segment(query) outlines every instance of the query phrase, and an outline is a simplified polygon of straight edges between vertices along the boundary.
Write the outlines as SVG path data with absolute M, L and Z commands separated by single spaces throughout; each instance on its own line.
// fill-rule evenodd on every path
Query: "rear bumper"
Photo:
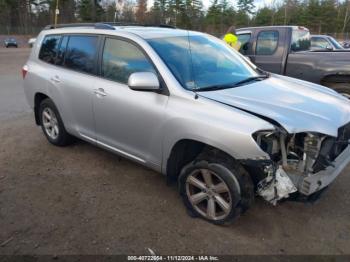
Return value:
M 350 144 L 335 160 L 333 163 L 334 167 L 328 166 L 326 169 L 314 174 L 310 174 L 309 176 L 305 177 L 298 183 L 297 187 L 299 192 L 304 195 L 310 195 L 328 186 L 331 182 L 335 180 L 337 176 L 341 173 L 350 162 Z

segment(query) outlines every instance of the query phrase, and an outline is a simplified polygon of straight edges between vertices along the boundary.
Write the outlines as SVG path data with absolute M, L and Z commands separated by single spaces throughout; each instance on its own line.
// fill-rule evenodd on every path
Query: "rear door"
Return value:
M 94 141 L 95 137 L 94 123 L 92 107 L 92 102 L 93 86 L 96 79 L 97 57 L 99 40 L 99 36 L 95 35 L 83 35 L 64 35 L 61 44 L 56 63 L 56 70 L 52 71 L 50 78 L 52 84 L 56 86 L 55 90 L 61 104 L 60 111 L 67 126 L 70 132 L 88 139 Z
M 268 28 L 255 31 L 254 36 L 255 41 L 254 42 L 253 51 L 252 49 L 253 54 L 251 57 L 252 62 L 264 70 L 275 73 L 280 74 L 284 74 L 284 67 L 287 54 L 286 41 L 288 41 L 287 36 L 287 30 L 284 28 L 277 28 Z

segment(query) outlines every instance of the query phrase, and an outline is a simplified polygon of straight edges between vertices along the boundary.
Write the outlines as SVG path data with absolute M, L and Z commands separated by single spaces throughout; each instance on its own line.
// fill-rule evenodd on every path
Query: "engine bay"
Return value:
M 350 138 L 350 123 L 339 128 L 337 137 L 333 137 L 313 132 L 305 132 L 293 134 L 289 134 L 282 129 L 278 129 L 271 131 L 260 131 L 254 134 L 253 137 L 262 150 L 269 154 L 271 161 L 270 165 L 265 166 L 264 171 L 266 177 L 258 182 L 257 187 L 257 193 L 269 202 L 275 205 L 280 199 L 289 197 L 290 194 L 296 192 L 300 186 L 304 178 L 314 175 L 330 167 L 334 167 L 333 161 L 346 149 L 349 144 Z

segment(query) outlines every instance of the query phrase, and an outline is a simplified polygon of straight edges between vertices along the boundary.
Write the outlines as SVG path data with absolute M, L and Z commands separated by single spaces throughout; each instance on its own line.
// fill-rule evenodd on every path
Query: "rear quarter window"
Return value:
M 61 37 L 57 35 L 47 35 L 49 36 L 45 36 L 44 40 L 43 40 L 39 54 L 39 59 L 44 61 L 48 63 L 55 64 L 55 60 L 57 56 L 58 48 L 60 40 Z

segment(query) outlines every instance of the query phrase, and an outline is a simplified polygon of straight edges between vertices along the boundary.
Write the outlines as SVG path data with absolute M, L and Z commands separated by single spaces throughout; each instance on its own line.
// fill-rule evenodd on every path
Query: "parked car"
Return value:
M 28 41 L 28 45 L 29 47 L 33 47 L 34 44 L 36 40 L 36 38 L 30 38 Z
M 13 47 L 17 48 L 18 46 L 17 42 L 15 38 L 8 38 L 4 40 L 4 44 L 6 48 Z
M 328 50 L 310 51 L 310 35 L 309 30 L 303 27 L 293 26 L 267 26 L 265 27 L 258 27 L 242 28 L 237 31 L 238 36 L 241 46 L 240 52 L 246 56 L 260 68 L 270 72 L 297 78 L 326 86 L 332 88 L 350 98 L 350 52 L 346 50 L 336 50 L 330 51 Z
M 326 35 L 311 35 L 311 39 L 310 37 L 311 43 L 311 50 L 330 50 L 328 51 L 337 50 L 344 50 L 344 49 L 340 43 L 337 40 L 330 36 Z
M 291 195 L 305 198 L 317 194 L 331 184 L 350 161 L 350 101 L 331 89 L 304 81 L 262 71 L 237 52 L 215 37 L 202 33 L 168 28 L 133 26 L 114 26 L 106 24 L 86 25 L 82 26 L 59 26 L 55 29 L 48 28 L 40 33 L 27 62 L 23 67 L 24 89 L 28 103 L 33 108 L 36 124 L 40 125 L 45 136 L 52 145 L 67 146 L 76 137 L 135 161 L 165 175 L 169 183 L 176 182 L 186 207 L 194 215 L 216 224 L 230 223 L 253 204 L 256 193 L 273 204 Z
M 342 44 L 343 48 L 348 49 L 350 48 L 350 42 L 348 41 L 344 41 Z

